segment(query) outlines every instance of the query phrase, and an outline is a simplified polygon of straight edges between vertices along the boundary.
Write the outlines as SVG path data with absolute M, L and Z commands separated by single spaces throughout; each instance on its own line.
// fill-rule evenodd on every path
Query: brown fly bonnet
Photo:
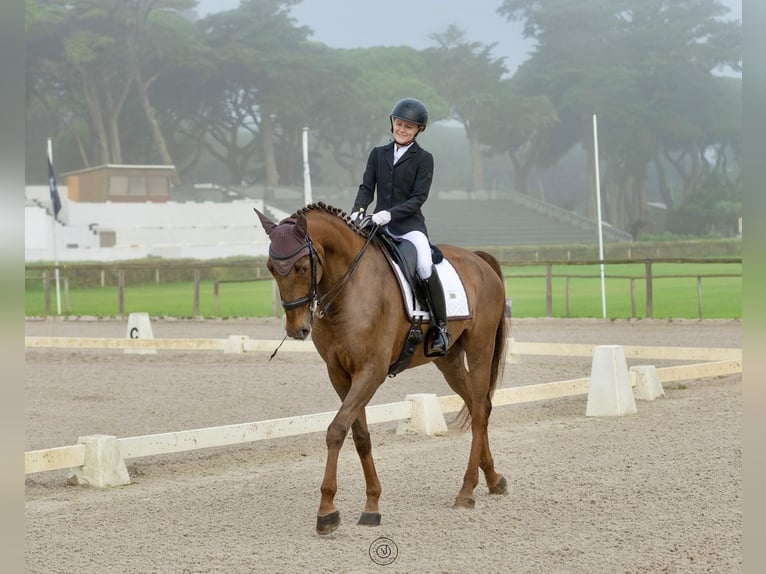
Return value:
M 273 266 L 276 272 L 283 276 L 287 275 L 297 261 L 302 257 L 310 254 L 309 242 L 307 238 L 307 232 L 306 221 L 304 217 L 283 219 L 278 225 L 271 221 L 256 209 L 258 215 L 264 229 L 268 235 L 270 240 L 269 255 Z

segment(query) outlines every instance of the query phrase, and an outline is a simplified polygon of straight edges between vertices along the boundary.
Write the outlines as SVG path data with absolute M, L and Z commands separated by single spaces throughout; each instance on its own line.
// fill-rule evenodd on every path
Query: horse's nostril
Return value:
M 289 337 L 299 340 L 305 340 L 309 336 L 311 329 L 310 327 L 302 327 L 295 329 L 287 328 L 286 330 Z

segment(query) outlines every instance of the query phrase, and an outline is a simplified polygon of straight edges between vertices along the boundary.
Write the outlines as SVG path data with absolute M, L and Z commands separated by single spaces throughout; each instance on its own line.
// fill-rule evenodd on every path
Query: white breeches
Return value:
M 388 231 L 392 236 L 410 241 L 415 246 L 417 254 L 417 272 L 420 278 L 424 280 L 431 276 L 433 261 L 429 240 L 423 232 L 417 230 L 408 232 L 402 235 L 397 235 Z

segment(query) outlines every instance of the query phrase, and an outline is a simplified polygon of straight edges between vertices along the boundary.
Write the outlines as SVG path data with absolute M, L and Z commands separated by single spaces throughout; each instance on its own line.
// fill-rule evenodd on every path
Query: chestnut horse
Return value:
M 379 501 L 381 487 L 374 464 L 365 408 L 380 385 L 386 380 L 389 367 L 399 356 L 411 326 L 406 313 L 398 280 L 380 247 L 372 243 L 369 228 L 366 233 L 341 210 L 320 203 L 306 206 L 278 224 L 256 210 L 270 241 L 268 267 L 277 283 L 285 312 L 286 335 L 303 341 L 311 332 L 313 343 L 325 363 L 330 380 L 342 403 L 326 433 L 327 457 L 315 530 L 320 534 L 327 534 L 339 527 L 340 515 L 334 503 L 337 486 L 337 466 L 340 449 L 350 427 L 366 482 L 366 502 L 358 524 L 374 526 L 380 524 Z M 496 471 L 490 450 L 487 431 L 492 395 L 502 370 L 506 340 L 505 287 L 500 265 L 491 254 L 479 251 L 474 252 L 444 244 L 440 249 L 461 277 L 468 300 L 468 318 L 449 319 L 451 341 L 447 355 L 435 358 L 425 357 L 422 344 L 415 350 L 408 369 L 433 361 L 451 387 L 464 401 L 464 413 L 470 417 L 472 440 L 467 467 L 454 506 L 472 508 L 481 467 L 490 493 L 506 494 L 507 480 Z

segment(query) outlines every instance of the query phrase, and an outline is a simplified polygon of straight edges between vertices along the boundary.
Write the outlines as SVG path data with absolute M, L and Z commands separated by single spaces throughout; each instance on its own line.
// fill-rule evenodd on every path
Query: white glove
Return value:
M 380 211 L 373 214 L 371 219 L 374 224 L 379 225 L 385 225 L 391 221 L 391 215 L 389 211 L 383 210 L 385 211 Z
M 358 220 L 363 214 L 363 212 L 361 211 L 354 211 L 356 212 L 352 212 L 350 216 L 351 221 L 354 222 Z

